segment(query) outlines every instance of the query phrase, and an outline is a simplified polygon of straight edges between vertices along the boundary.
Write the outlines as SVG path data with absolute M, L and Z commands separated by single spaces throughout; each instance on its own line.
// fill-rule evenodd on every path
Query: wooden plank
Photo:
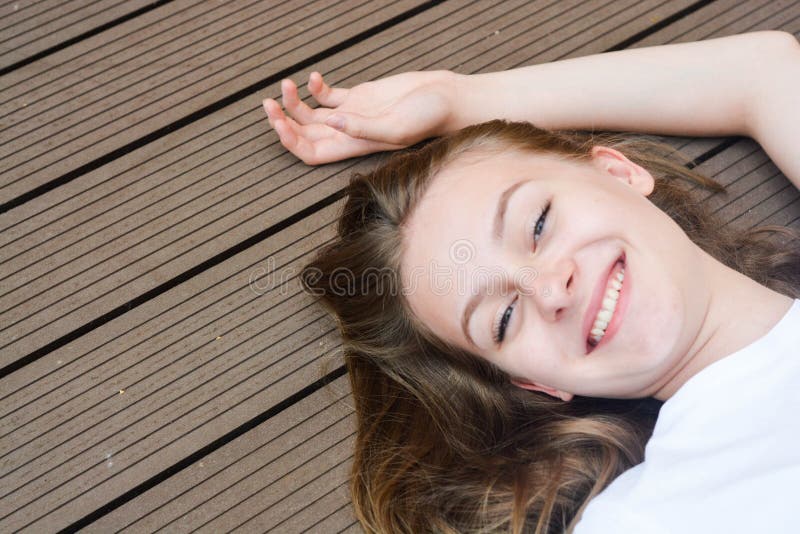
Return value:
M 705 39 L 711 36 L 721 36 L 754 31 L 779 29 L 795 33 L 800 29 L 797 19 L 799 14 L 797 2 L 793 0 L 760 0 L 748 2 L 740 2 L 736 0 L 718 0 L 699 10 L 690 17 L 679 20 L 665 28 L 643 39 L 636 47 L 651 46 L 663 43 L 665 38 L 672 42 L 688 42 Z M 716 30 L 710 36 L 708 32 L 710 26 Z
M 0 318 L 0 322 L 7 328 L 15 328 L 23 335 L 17 324 L 20 319 L 28 316 L 33 309 L 28 306 L 36 301 L 35 295 L 48 300 L 45 293 L 50 293 L 50 290 L 42 291 L 41 279 L 40 275 L 51 270 L 44 265 L 47 263 L 52 267 L 55 262 L 62 263 L 62 267 L 66 267 L 69 263 L 74 269 L 63 270 L 58 276 L 65 276 L 59 284 L 66 289 L 66 293 L 61 293 L 61 297 L 67 299 L 70 303 L 65 300 L 64 304 L 69 306 L 76 311 L 88 302 L 79 297 L 69 296 L 77 289 L 83 286 L 83 284 L 92 284 L 91 266 L 89 271 L 86 270 L 86 265 L 79 265 L 73 261 L 77 258 L 74 254 L 77 250 L 73 246 L 66 251 L 55 242 L 50 245 L 55 245 L 62 250 L 62 254 L 50 254 L 54 251 L 51 247 L 49 252 L 44 252 L 44 255 L 36 254 L 27 257 L 35 262 L 39 267 L 27 272 L 18 270 L 19 260 L 23 263 L 28 263 L 28 259 L 17 257 L 16 251 L 7 250 L 3 252 L 2 257 L 7 258 L 16 257 L 12 262 L 3 264 L 5 268 L 10 270 L 3 270 L 3 278 L 9 274 L 16 271 L 18 273 L 12 278 L 5 278 L 4 287 L 8 289 L 2 292 L 5 294 L 3 302 L 10 306 L 26 302 L 25 306 L 21 307 L 17 307 L 17 312 L 12 312 L 12 315 L 7 315 Z M 136 234 L 136 223 L 141 217 L 146 216 L 158 218 L 163 215 L 167 216 L 159 219 L 168 227 L 183 219 L 183 215 L 170 210 L 170 208 L 164 206 L 164 202 L 158 203 L 159 198 L 154 198 L 152 193 L 148 196 L 141 197 L 137 198 L 136 191 L 129 190 L 126 192 L 125 201 L 133 201 L 128 204 L 127 208 L 133 207 L 135 210 L 131 215 L 123 220 L 116 220 L 116 222 L 127 228 L 123 231 L 123 235 L 127 234 L 125 249 L 130 249 L 128 253 L 118 254 L 120 248 L 113 252 L 106 246 L 103 250 L 108 251 L 111 255 L 105 257 L 110 258 L 115 258 L 107 265 L 111 267 L 111 272 L 118 270 L 120 266 L 130 262 L 136 261 L 134 245 L 140 240 Z M 362 7 L 352 10 L 338 18 L 334 20 L 327 20 L 331 15 L 324 10 L 319 10 L 307 19 L 304 19 L 308 24 L 317 23 L 318 31 L 331 31 L 332 24 L 344 24 L 348 20 L 355 22 L 335 35 L 329 36 L 327 44 L 330 44 L 330 39 L 344 39 L 349 35 L 363 28 L 362 24 L 371 25 L 376 23 L 395 14 L 402 8 L 406 8 L 413 4 L 410 0 L 404 0 L 404 2 L 394 2 L 391 6 L 380 8 L 375 8 L 373 4 L 369 4 L 372 10 L 369 14 L 364 15 L 363 11 L 369 7 L 361 0 L 357 0 L 363 4 Z M 231 194 L 229 190 L 220 188 L 211 183 L 212 179 L 206 179 L 204 183 L 199 184 L 199 188 L 205 189 L 206 193 L 211 186 L 211 194 L 206 194 L 200 193 L 202 197 L 201 203 L 207 208 L 210 201 L 212 205 L 218 201 L 221 195 Z M 191 128 L 184 129 L 183 132 L 189 135 L 189 139 L 198 136 L 198 131 L 207 133 L 200 136 L 203 142 L 215 138 L 214 134 L 208 134 L 207 129 L 211 129 L 210 124 L 218 120 L 226 121 L 224 112 L 215 115 L 207 120 L 203 126 L 198 130 L 196 126 Z M 158 151 L 164 144 L 154 144 L 141 151 L 132 159 L 138 163 L 147 162 L 150 157 L 150 151 Z M 157 249 L 151 249 L 150 254 L 144 253 L 140 258 L 146 262 L 150 259 L 156 259 L 152 254 L 161 255 L 167 251 L 161 249 L 168 240 L 164 240 L 163 228 L 155 231 L 161 233 L 161 244 L 157 245 Z M 91 235 L 83 234 L 87 239 L 83 240 L 83 244 L 91 249 L 101 245 L 100 235 Z M 174 191 L 166 191 L 160 188 L 155 195 L 165 195 L 168 201 L 176 201 L 184 204 L 186 197 L 184 193 L 179 196 L 185 200 L 179 200 Z M 167 144 L 171 147 L 175 146 L 179 149 L 173 153 L 173 157 L 181 155 L 186 147 L 182 146 L 187 139 L 184 136 L 183 139 L 172 138 L 176 141 L 175 145 Z M 162 173 L 157 175 L 151 174 L 147 177 L 151 179 L 143 185 L 146 187 L 152 187 L 153 179 L 157 183 L 163 182 L 165 175 Z M 17 210 L 14 210 L 16 214 L 20 215 L 20 219 L 25 220 L 30 213 L 31 205 L 27 205 Z M 277 24 L 286 25 L 287 21 L 279 18 L 272 17 L 271 25 L 267 24 L 265 29 L 259 31 L 268 30 Z M 283 63 L 288 60 L 288 56 L 280 56 L 278 60 L 272 61 L 270 69 L 277 69 Z M 113 173 L 109 168 L 103 168 L 93 175 L 107 179 L 110 171 Z M 9 293 L 8 290 L 14 287 L 14 278 L 24 282 L 28 287 L 19 287 Z M 91 300 L 103 294 L 112 287 L 107 285 L 105 289 L 97 287 L 98 291 Z M 104 197 L 106 192 L 95 190 L 91 194 L 95 200 L 99 197 Z M 256 182 L 256 176 L 251 174 L 244 179 L 250 182 L 250 187 L 254 186 Z M 9 227 L 14 223 L 7 225 L 2 225 L 7 229 L 2 233 L 11 237 L 14 231 Z M 229 139 L 227 141 L 227 149 L 238 144 L 238 139 Z M 99 205 L 95 202 L 95 207 L 104 211 L 111 207 L 106 203 Z M 202 227 L 202 223 L 198 223 L 196 219 L 184 222 L 184 225 L 191 224 Z M 87 314 L 85 309 L 77 314 L 84 319 L 78 319 L 78 323 L 84 321 Z M 31 227 L 27 224 L 20 224 L 16 229 L 24 232 L 24 230 Z M 311 39 L 319 37 L 312 31 L 303 37 Z M 324 40 L 320 39 L 317 43 L 315 40 L 314 46 L 321 47 L 326 44 Z M 293 12 L 293 16 L 304 16 L 307 14 L 301 10 L 298 12 Z M 288 46 L 295 41 L 290 41 L 281 42 L 280 46 L 284 47 Z M 249 77 L 247 76 L 240 76 L 236 79 L 242 83 Z M 314 47 L 310 49 L 303 48 L 304 53 L 314 53 Z M 114 185 L 117 188 L 124 183 L 115 180 Z M 282 30 L 272 33 L 277 37 L 281 35 Z M 237 151 L 230 154 L 237 157 L 242 153 Z M 149 280 L 145 285 L 153 283 L 158 277 Z M 191 163 L 184 158 L 181 163 L 184 165 Z M 36 278 L 40 279 L 38 283 L 28 284 Z M 336 4 L 338 9 L 343 9 L 344 4 Z M 179 188 L 186 189 L 186 184 L 179 184 Z M 50 319 L 44 319 L 45 322 L 39 324 L 41 325 L 49 323 Z M 108 225 L 108 219 L 105 219 L 105 223 L 101 221 L 101 225 Z M 176 185 L 167 180 L 167 186 Z M 60 188 L 63 193 L 70 194 L 67 190 Z M 244 187 L 249 187 L 240 182 L 237 185 Z M 226 145 L 223 143 L 216 146 L 222 148 Z M 10 354 L 4 347 L 3 350 L 6 355 Z M 138 293 L 137 289 L 128 288 L 133 290 L 134 294 Z M 248 12 L 238 12 L 238 16 L 242 16 L 242 14 Z M 81 282 L 77 282 L 77 276 L 80 276 Z M 102 250 L 96 252 L 99 254 L 104 254 Z M 301 29 L 294 29 L 292 31 L 299 32 Z M 198 189 L 196 186 L 195 190 L 188 193 L 194 193 Z M 210 212 L 206 210 L 205 215 L 210 215 Z M 251 145 L 251 150 L 255 150 L 255 146 Z M 223 163 L 220 159 L 214 163 Z M 225 132 L 225 136 L 230 135 L 230 132 Z M 179 173 L 184 169 L 176 169 Z M 135 173 L 142 172 L 139 168 Z M 273 53 L 279 53 L 279 51 L 273 50 Z M 122 244 L 118 241 L 115 246 Z M 250 108 L 249 101 L 246 107 Z M 312 3 L 309 7 L 315 7 Z M 126 217 L 126 216 L 118 213 L 116 214 Z M 25 249 L 29 247 L 22 245 Z M 181 261 L 182 266 L 186 264 Z M 29 308 L 27 311 L 22 308 Z M 226 90 L 231 90 L 229 86 Z M 221 209 L 218 205 L 216 209 Z M 78 230 L 79 234 L 83 230 Z M 150 243 L 155 243 L 152 239 Z M 157 252 L 159 248 L 162 252 Z M 111 266 L 111 262 L 116 265 Z M 91 311 L 88 315 L 92 316 Z M 322 23 L 320 19 L 325 20 Z M 226 109 L 230 111 L 231 107 Z M 207 175 L 203 178 L 209 178 Z M 420 1 L 413 0 L 417 3 Z M 229 156 L 227 161 L 230 162 Z M 72 324 L 74 329 L 75 323 Z M 174 195 L 170 198 L 170 194 Z M 162 160 L 157 163 L 162 163 Z M 295 25 L 288 25 L 291 27 Z
M 281 486 L 263 488 L 223 513 L 202 525 L 199 530 L 207 532 L 217 532 L 228 529 L 263 532 L 263 528 L 259 530 L 259 525 L 268 529 L 286 527 L 286 522 L 292 520 L 294 514 L 305 512 L 307 504 L 323 498 L 333 490 L 341 490 L 342 482 L 346 480 L 350 467 L 348 459 L 354 445 L 354 434 L 349 436 L 317 456 L 311 458 L 282 482 Z M 265 507 L 261 513 L 249 517 L 253 511 Z M 318 435 L 312 442 L 319 440 Z
M 309 504 L 290 519 L 276 525 L 269 530 L 272 532 L 335 532 L 352 524 L 355 520 L 354 510 L 350 501 L 350 496 L 346 480 L 343 483 L 332 490 L 322 498 Z
M 4 202 L 74 170 L 232 94 L 425 2 L 421 0 L 403 0 L 375 3 L 368 0 L 344 0 L 334 3 L 319 0 L 290 0 L 282 4 L 278 13 L 273 5 L 255 0 L 238 0 L 219 3 L 200 2 L 165 19 L 162 12 L 173 7 L 171 3 L 81 43 L 80 50 L 92 50 L 75 63 L 64 60 L 76 52 L 68 49 L 47 59 L 62 64 L 22 83 L 16 81 L 28 75 L 27 66 L 4 78 L 0 109 L 5 140 L 0 146 L 0 202 Z M 120 33 L 126 36 L 114 41 L 119 51 L 110 55 L 103 45 Z M 146 37 L 158 31 L 156 40 Z M 186 5 L 176 1 L 175 7 Z
M 782 202 L 783 206 L 764 218 L 756 221 L 753 225 L 770 225 L 772 224 L 793 227 L 792 226 L 800 217 L 800 208 L 797 207 L 800 202 L 800 191 L 796 191 L 793 195 L 786 194 L 786 200 Z
M 339 531 L 337 534 L 361 534 L 364 532 L 363 531 L 357 523 L 352 523 L 351 525 Z
M 338 365 L 333 323 L 298 287 L 296 274 L 314 250 L 333 235 L 332 226 L 309 228 L 304 220 L 260 247 L 253 247 L 141 307 L 68 345 L 3 380 L 1 391 L 10 393 L 3 401 L 1 466 L 0 530 L 61 528 L 161 471 L 290 395 Z M 333 223 L 338 205 L 318 212 Z M 34 366 L 42 376 L 29 383 Z M 265 269 L 282 278 L 264 278 Z
M 327 527 L 321 531 L 330 532 L 329 527 L 347 521 L 343 526 L 353 521 L 346 484 L 354 427 L 347 377 L 342 377 L 173 477 L 160 486 L 93 523 L 92 530 L 135 532 L 150 531 L 165 528 L 171 531 L 213 530 L 213 523 L 224 522 L 225 531 L 232 530 L 238 523 L 255 522 L 261 531 L 273 529 L 283 532 L 309 532 L 318 523 Z M 329 467 L 334 474 L 328 477 L 329 485 L 308 484 Z M 320 500 L 309 496 L 308 492 L 324 493 Z M 265 511 L 274 512 L 274 517 L 266 517 Z M 226 522 L 225 515 L 235 518 Z
M 284 303 L 273 294 L 248 306 L 246 283 L 263 258 L 279 257 L 278 265 L 290 270 L 303 263 L 305 258 L 291 256 L 315 249 L 320 241 L 299 242 L 297 238 L 326 240 L 325 229 L 334 220 L 336 204 L 259 244 L 261 256 L 241 254 L 45 357 L 3 380 L 1 392 L 14 392 L 1 404 L 6 418 L 0 420 L 0 428 L 19 434 L 33 451 L 8 451 L 27 464 L 2 480 L 4 489 L 22 483 L 26 486 L 2 502 L 26 506 L 28 511 L 10 517 L 0 528 L 10 530 L 34 518 L 31 527 L 59 528 L 160 471 L 246 419 L 317 377 L 319 366 L 308 372 L 323 352 L 306 343 L 297 329 L 304 317 L 310 320 L 315 316 L 295 313 L 281 326 L 274 321 L 301 307 L 301 302 Z M 286 384 L 258 396 L 264 380 L 275 367 L 247 367 L 248 358 L 265 353 L 287 366 L 281 369 Z M 327 506 L 326 493 L 339 487 L 332 483 L 319 490 L 307 489 Z M 255 323 L 275 330 L 251 341 Z M 57 444 L 50 429 L 66 429 L 76 424 Z M 226 352 L 219 345 L 231 339 L 244 342 Z M 266 510 L 243 504 L 238 510 L 260 514 Z M 129 425 L 133 417 L 151 416 L 161 421 L 136 420 L 136 426 Z M 347 176 L 328 174 L 324 179 L 342 182 Z M 311 354 L 306 364 L 287 361 Z M 112 466 L 105 457 L 105 445 L 112 451 Z M 282 346 L 273 342 L 287 335 L 291 338 Z M 27 468 L 28 479 L 13 478 Z M 42 453 L 43 467 L 32 465 Z M 335 336 L 322 338 L 335 347 Z M 27 428 L 14 431 L 21 420 Z M 325 168 L 343 170 L 345 164 Z M 116 394 L 116 388 L 126 389 L 123 395 Z M 235 406 L 222 414 L 214 411 Z M 291 353 L 292 347 L 307 347 Z M 47 516 L 33 517 L 51 510 Z M 214 285 L 222 279 L 227 285 Z M 136 443 L 132 438 L 146 436 Z M 217 401 L 222 407 L 209 406 Z
M 8 259 L 0 268 L 7 290 L 0 298 L 0 322 L 19 334 L 1 350 L 7 358 L 17 358 L 125 302 L 124 295 L 139 294 L 183 271 L 187 263 L 196 264 L 212 256 L 233 239 L 243 240 L 261 230 L 265 220 L 278 221 L 342 188 L 352 161 L 309 170 L 282 149 L 271 131 L 263 138 L 266 128 L 259 103 L 241 101 L 124 158 L 38 199 L 27 208 L 40 212 L 30 217 L 14 210 L 0 217 L 9 239 L 17 239 L 0 251 Z M 455 67 L 467 58 L 495 54 L 501 49 L 518 47 L 521 38 L 531 47 L 549 34 L 564 34 L 563 42 L 547 48 L 548 54 L 561 49 L 567 55 L 591 41 L 598 52 L 648 26 L 641 2 L 615 3 L 615 10 L 597 26 L 604 36 L 593 40 L 587 26 L 604 3 L 574 1 L 570 3 L 506 4 L 500 6 L 482 3 L 440 5 L 412 23 L 399 25 L 318 65 L 309 66 L 331 74 L 333 80 L 348 84 L 407 69 Z M 689 1 L 669 3 L 669 10 L 678 11 Z M 278 95 L 277 84 L 266 94 Z M 507 28 L 495 37 L 493 28 Z M 254 198 L 254 188 L 263 193 Z M 668 8 L 655 6 L 657 13 Z M 43 246 L 30 247 L 38 240 Z M 486 18 L 470 16 L 476 12 Z
M 732 224 L 739 228 L 750 228 L 756 226 L 780 211 L 785 210 L 784 217 L 800 216 L 800 202 L 797 188 L 787 179 L 754 141 L 748 139 L 741 141 L 717 157 L 700 166 L 698 170 L 709 175 L 721 173 L 719 166 L 724 165 L 725 176 L 736 176 L 732 181 L 724 184 L 728 192 L 724 195 L 706 195 L 714 212 L 719 216 L 725 224 Z
M 80 0 L 48 0 L 37 2 L 25 2 L 16 0 L 0 6 L 0 68 L 14 64 L 117 19 L 134 12 L 152 2 L 148 0 L 102 0 L 98 1 Z

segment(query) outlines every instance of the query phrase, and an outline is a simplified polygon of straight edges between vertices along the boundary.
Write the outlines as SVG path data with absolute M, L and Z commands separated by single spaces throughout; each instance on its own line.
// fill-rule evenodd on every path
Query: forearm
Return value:
M 595 129 L 691 135 L 712 135 L 747 134 L 747 106 L 752 100 L 753 79 L 761 69 L 770 46 L 769 32 L 761 32 L 705 41 L 627 50 L 529 66 L 507 71 L 456 77 L 456 103 L 449 130 L 495 118 L 526 120 L 549 129 Z

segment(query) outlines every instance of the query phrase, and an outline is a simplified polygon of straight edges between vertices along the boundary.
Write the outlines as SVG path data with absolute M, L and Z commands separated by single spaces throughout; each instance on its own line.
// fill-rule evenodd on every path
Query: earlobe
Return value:
M 644 196 L 648 196 L 652 193 L 654 186 L 654 178 L 646 169 L 631 161 L 622 153 L 612 148 L 603 146 L 594 146 L 591 150 L 592 161 L 596 165 L 604 172 L 616 177 L 633 188 Z
M 574 395 L 570 393 L 559 390 L 546 386 L 528 382 L 515 379 L 511 379 L 511 382 L 515 385 L 525 390 L 543 392 L 549 395 L 560 399 L 566 402 L 570 401 Z

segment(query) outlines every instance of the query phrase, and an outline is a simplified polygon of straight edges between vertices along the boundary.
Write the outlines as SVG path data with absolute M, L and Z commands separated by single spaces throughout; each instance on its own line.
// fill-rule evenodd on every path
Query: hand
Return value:
M 263 104 L 271 126 L 276 130 L 283 146 L 309 165 L 316 165 L 381 151 L 400 149 L 443 132 L 451 111 L 454 87 L 453 74 L 448 71 L 428 71 L 424 72 L 408 72 L 361 84 L 349 89 L 328 87 L 319 72 L 311 72 L 307 88 L 321 107 L 313 109 L 300 100 L 296 86 L 290 79 L 283 80 L 281 86 L 286 115 L 274 99 L 265 99 Z

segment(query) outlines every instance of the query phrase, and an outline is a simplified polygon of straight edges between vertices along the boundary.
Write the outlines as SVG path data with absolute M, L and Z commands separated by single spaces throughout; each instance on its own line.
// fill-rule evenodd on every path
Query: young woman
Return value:
M 432 135 L 449 134 L 417 150 L 395 156 L 371 174 L 353 178 L 337 237 L 304 273 L 303 282 L 339 319 L 359 422 L 352 486 L 355 508 L 365 529 L 380 532 L 560 531 L 613 532 L 797 531 L 800 523 L 791 505 L 800 473 L 799 424 L 800 388 L 800 239 L 791 233 L 779 248 L 764 232 L 737 233 L 718 224 L 685 184 L 722 189 L 676 161 L 663 146 L 627 137 L 548 131 L 582 128 L 704 135 L 749 135 L 758 140 L 791 181 L 800 185 L 800 160 L 792 148 L 800 130 L 800 48 L 791 34 L 761 32 L 709 41 L 617 52 L 492 74 L 461 76 L 446 72 L 408 73 L 346 89 L 328 87 L 316 72 L 309 81 L 310 92 L 324 107 L 312 110 L 299 101 L 294 83 L 283 82 L 284 102 L 291 119 L 270 99 L 263 104 L 285 147 L 311 164 L 407 146 Z

